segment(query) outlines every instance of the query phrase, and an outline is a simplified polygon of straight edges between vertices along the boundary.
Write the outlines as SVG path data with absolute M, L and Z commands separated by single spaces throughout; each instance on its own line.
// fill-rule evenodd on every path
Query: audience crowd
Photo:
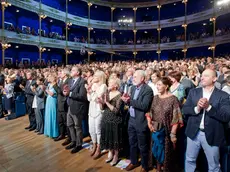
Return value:
M 61 144 L 72 153 L 77 153 L 82 149 L 83 137 L 88 136 L 86 127 L 88 124 L 92 145 L 90 156 L 95 160 L 100 158 L 103 150 L 108 150 L 108 157 L 105 162 L 113 166 L 117 164 L 120 156 L 129 158 L 131 162 L 125 170 L 130 171 L 139 166 L 139 153 L 141 160 L 142 172 L 148 171 L 154 166 L 158 172 L 177 172 L 184 168 L 188 172 L 193 172 L 196 168 L 196 160 L 201 146 L 204 150 L 208 162 L 207 166 L 210 171 L 219 171 L 223 166 L 219 160 L 221 147 L 227 145 L 228 129 L 224 127 L 230 122 L 230 56 L 215 59 L 209 58 L 172 61 L 126 62 L 97 62 L 89 64 L 79 64 L 59 67 L 53 66 L 37 69 L 25 69 L 21 68 L 15 69 L 1 68 L 0 85 L 3 101 L 3 108 L 0 115 L 10 119 L 14 110 L 14 101 L 15 95 L 24 94 L 26 98 L 27 113 L 29 118 L 29 123 L 25 129 L 49 137 L 55 141 L 66 140 Z

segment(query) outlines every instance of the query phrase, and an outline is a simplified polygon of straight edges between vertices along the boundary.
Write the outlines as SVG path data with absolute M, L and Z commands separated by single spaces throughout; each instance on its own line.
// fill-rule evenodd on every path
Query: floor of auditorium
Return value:
M 104 163 L 107 155 L 103 155 L 99 160 L 93 160 L 89 155 L 89 151 L 85 149 L 74 155 L 70 154 L 70 152 L 64 149 L 64 147 L 60 144 L 63 142 L 54 142 L 53 140 L 42 135 L 40 136 L 32 132 L 25 131 L 24 129 L 28 123 L 28 118 L 29 117 L 25 116 L 11 121 L 5 121 L 4 119 L 0 119 L 0 172 L 38 172 L 42 171 L 57 172 L 73 172 L 75 171 L 79 172 L 83 171 L 88 172 L 114 172 L 121 171 L 121 169 L 114 167 L 109 166 L 111 165 Z M 133 171 L 140 172 L 140 167 Z

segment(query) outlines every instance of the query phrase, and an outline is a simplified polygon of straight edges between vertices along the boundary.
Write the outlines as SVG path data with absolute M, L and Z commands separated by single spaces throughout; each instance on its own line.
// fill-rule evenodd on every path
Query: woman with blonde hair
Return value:
M 59 136 L 58 126 L 57 117 L 57 78 L 56 74 L 50 74 L 48 78 L 48 82 L 49 82 L 48 86 L 46 90 L 47 97 L 46 101 L 45 112 L 44 129 L 44 135 L 49 136 L 47 137 L 55 138 Z
M 105 72 L 97 70 L 99 71 L 96 71 L 93 77 L 92 83 L 93 83 L 91 87 L 91 84 L 87 86 L 87 96 L 89 103 L 90 101 L 89 110 L 89 130 L 91 138 L 93 143 L 93 147 L 91 153 L 91 157 L 92 155 L 94 159 L 98 159 L 100 157 L 101 153 L 100 145 L 101 133 L 101 127 L 102 111 L 100 108 L 100 103 L 99 105 L 98 99 L 102 97 L 105 93 L 107 91 L 106 80 Z
M 118 154 L 120 149 L 122 148 L 123 140 L 122 135 L 123 137 L 123 132 L 122 127 L 123 129 L 122 123 L 121 106 L 122 102 L 121 98 L 121 94 L 118 89 L 120 88 L 120 79 L 116 78 L 111 78 L 108 83 L 108 93 L 105 94 L 103 98 L 99 100 L 101 108 L 102 109 L 104 110 L 102 119 L 101 128 L 101 145 L 102 149 L 110 150 L 109 151 L 108 158 L 105 163 L 107 163 L 111 162 L 111 166 L 115 166 L 118 162 Z

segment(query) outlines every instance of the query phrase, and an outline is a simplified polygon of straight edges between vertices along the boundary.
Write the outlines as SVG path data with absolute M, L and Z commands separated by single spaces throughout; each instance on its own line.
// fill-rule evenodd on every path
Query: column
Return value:
M 42 62 L 41 61 L 42 57 L 42 53 L 46 51 L 46 48 L 44 48 L 41 46 L 39 46 L 39 56 L 40 68 L 42 67 Z
M 184 54 L 184 59 L 186 59 L 187 55 L 187 4 L 188 0 L 183 0 L 182 3 L 184 3 L 185 7 L 185 13 L 184 24 L 182 26 L 184 29 L 184 47 L 182 51 Z
M 213 7 L 213 17 L 211 18 L 210 19 L 211 22 L 213 22 L 213 44 L 209 47 L 210 51 L 211 49 L 212 51 L 213 56 L 212 54 L 213 60 L 215 58 L 215 54 L 216 42 L 216 13 L 215 6 L 215 2 L 214 0 Z
M 69 27 L 73 24 L 69 21 L 68 16 L 68 0 L 66 0 L 66 18 L 65 23 L 66 29 L 65 27 L 66 33 L 66 47 L 65 48 L 66 62 L 65 62 L 67 66 L 68 64 L 68 55 L 72 53 L 73 52 L 69 49 L 68 44 L 68 33 Z
M 115 8 L 113 7 L 111 7 L 111 31 L 110 29 L 111 33 L 111 51 L 113 52 L 113 47 L 114 41 L 113 36 L 114 38 L 113 34 L 115 31 L 114 27 L 113 26 L 114 18 L 113 20 L 113 15 Z M 111 61 L 113 61 L 113 53 L 110 54 L 111 56 Z
M 90 35 L 91 37 L 90 33 L 92 29 L 91 26 L 90 21 L 90 17 L 91 13 L 90 15 L 90 9 L 92 5 L 93 4 L 89 2 L 88 5 L 88 39 L 87 44 L 88 42 L 88 49 L 90 46 Z M 91 54 L 92 53 L 88 52 L 88 62 L 90 62 L 90 58 Z
M 162 60 L 161 59 L 161 46 L 160 48 L 161 42 L 161 22 L 160 24 L 161 18 L 161 5 L 160 4 L 157 6 L 158 10 L 158 29 L 157 27 L 158 35 L 158 47 L 157 51 L 158 57 L 158 61 Z
M 47 16 L 42 13 L 42 9 L 41 4 L 42 6 L 41 0 L 40 0 L 39 5 L 39 15 L 38 13 L 39 17 L 39 43 L 38 47 L 39 53 L 39 63 L 41 68 L 42 62 L 41 64 L 42 58 L 42 54 L 45 50 L 45 48 L 42 48 L 41 43 L 41 36 L 42 24 L 42 20 L 46 18 Z
M 136 49 L 136 35 L 137 31 L 136 24 L 136 16 L 137 8 L 135 7 L 133 8 L 134 14 L 134 26 L 133 30 L 134 36 L 134 49 L 133 56 L 134 54 L 134 59 L 136 59 L 137 52 Z
M 5 62 L 5 50 L 10 47 L 12 46 L 6 42 L 5 35 L 5 30 L 4 26 L 5 18 L 5 9 L 9 6 L 10 6 L 12 5 L 5 0 L 3 0 L 1 1 L 2 13 L 2 39 L 1 37 L 2 41 L 1 45 L 2 47 L 2 66 L 4 66 Z
M 113 53 L 111 53 L 110 56 L 111 59 L 110 59 L 112 63 L 113 59 Z

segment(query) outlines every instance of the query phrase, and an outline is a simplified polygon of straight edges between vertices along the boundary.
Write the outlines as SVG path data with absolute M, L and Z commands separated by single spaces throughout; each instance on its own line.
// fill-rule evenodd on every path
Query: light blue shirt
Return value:
M 138 87 L 136 87 L 134 95 L 133 100 L 137 100 L 139 94 L 141 89 L 142 85 Z M 129 109 L 130 115 L 131 117 L 135 118 L 135 110 L 131 105 Z

